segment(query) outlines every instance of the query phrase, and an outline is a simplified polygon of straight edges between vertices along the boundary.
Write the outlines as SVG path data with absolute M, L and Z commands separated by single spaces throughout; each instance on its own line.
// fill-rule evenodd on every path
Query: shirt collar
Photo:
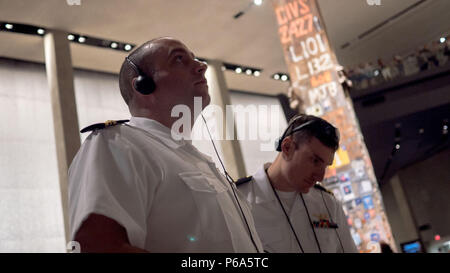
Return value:
M 141 117 L 131 117 L 129 125 L 139 128 L 148 132 L 152 135 L 156 137 L 166 145 L 172 148 L 176 149 L 187 144 L 192 144 L 191 140 L 187 140 L 181 135 L 175 132 L 172 132 L 170 128 L 169 128 L 157 121 L 152 119 Z
M 258 169 L 258 171 L 254 174 L 255 186 L 254 188 L 255 192 L 255 203 L 257 204 L 269 202 L 274 201 L 275 199 L 274 193 L 267 174 L 266 169 L 272 164 L 270 163 L 266 163 Z

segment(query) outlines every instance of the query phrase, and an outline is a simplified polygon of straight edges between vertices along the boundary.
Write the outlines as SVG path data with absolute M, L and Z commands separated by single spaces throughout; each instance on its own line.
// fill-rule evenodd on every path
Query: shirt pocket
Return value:
M 221 193 L 227 191 L 226 187 L 218 181 L 214 181 L 217 180 L 214 176 L 205 174 L 201 172 L 183 172 L 178 175 L 190 189 L 195 192 L 213 193 L 218 194 L 216 193 Z
M 181 179 L 189 189 L 196 206 L 198 214 L 196 216 L 194 220 L 199 220 L 201 227 L 201 232 L 206 240 L 216 242 L 222 242 L 230 239 L 230 232 L 228 228 L 226 215 L 223 213 L 228 210 L 224 204 L 222 195 L 226 194 L 227 190 L 226 186 L 213 176 L 201 172 L 197 172 L 183 172 L 178 174 Z
M 321 248 L 322 252 L 327 253 L 332 253 L 341 252 L 341 250 L 340 245 L 338 249 L 338 238 L 336 234 L 337 229 L 331 228 L 315 228 L 315 231 L 319 241 Z
M 263 243 L 264 250 L 270 252 L 268 253 L 272 253 L 289 252 L 285 250 L 291 246 L 285 244 L 291 242 L 284 242 L 283 239 L 282 228 L 278 226 L 266 227 L 268 226 L 265 227 L 257 227 L 257 231 L 262 243 Z

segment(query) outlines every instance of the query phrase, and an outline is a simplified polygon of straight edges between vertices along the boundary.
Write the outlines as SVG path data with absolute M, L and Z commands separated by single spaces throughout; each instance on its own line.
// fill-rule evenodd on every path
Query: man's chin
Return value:
M 208 92 L 205 93 L 207 94 L 202 95 L 202 109 L 203 109 L 210 104 L 211 100 L 211 98 Z
M 308 187 L 300 189 L 300 192 L 304 194 L 306 194 L 310 191 L 311 187 Z

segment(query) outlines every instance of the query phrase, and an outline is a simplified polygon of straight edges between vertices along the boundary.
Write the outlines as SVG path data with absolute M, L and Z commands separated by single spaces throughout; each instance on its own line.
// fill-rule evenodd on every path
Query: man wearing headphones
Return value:
M 120 90 L 132 116 L 130 121 L 110 122 L 90 126 L 85 130 L 94 130 L 84 142 L 72 163 L 69 172 L 69 204 L 71 235 L 72 240 L 80 242 L 81 252 L 262 252 L 262 246 L 256 232 L 250 210 L 245 201 L 238 199 L 233 187 L 219 171 L 211 159 L 197 150 L 190 141 L 183 138 L 171 129 L 177 118 L 171 115 L 172 108 L 177 105 L 186 105 L 191 111 L 192 125 L 197 117 L 194 112 L 194 97 L 201 97 L 203 109 L 210 101 L 207 83 L 204 74 L 208 66 L 197 60 L 192 52 L 181 42 L 172 38 L 165 37 L 152 40 L 139 47 L 124 60 L 119 77 Z
M 337 129 L 323 119 L 308 115 L 300 115 L 292 118 L 284 133 L 276 144 L 276 150 L 280 152 L 273 163 L 267 163 L 252 176 L 237 180 L 238 190 L 246 196 L 251 208 L 258 233 L 263 244 L 265 251 L 278 253 L 282 252 L 309 253 L 357 252 L 347 224 L 346 218 L 340 203 L 318 182 L 323 180 L 326 168 L 332 164 L 335 152 L 339 146 L 339 133 Z

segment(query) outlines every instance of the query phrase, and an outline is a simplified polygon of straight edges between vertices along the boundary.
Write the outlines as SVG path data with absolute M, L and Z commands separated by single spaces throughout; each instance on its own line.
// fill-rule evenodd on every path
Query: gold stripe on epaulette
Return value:
M 117 124 L 117 121 L 113 120 L 108 120 L 106 121 L 105 122 L 105 127 L 113 126 Z

